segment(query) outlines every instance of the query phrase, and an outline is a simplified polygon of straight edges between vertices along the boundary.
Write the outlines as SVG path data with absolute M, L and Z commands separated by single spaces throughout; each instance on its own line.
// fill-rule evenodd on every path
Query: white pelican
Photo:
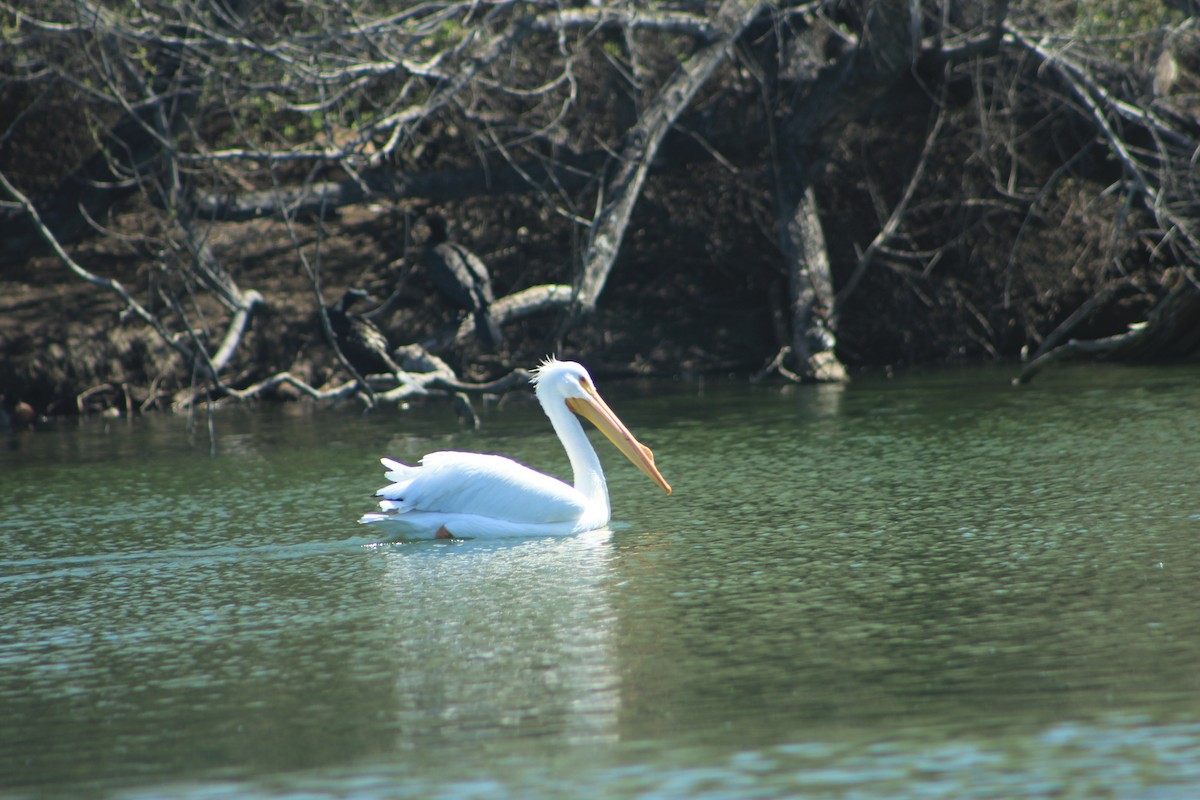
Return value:
M 416 466 L 409 466 L 387 458 L 380 459 L 392 484 L 377 491 L 381 511 L 365 514 L 359 522 L 384 526 L 393 534 L 407 538 L 480 538 L 520 535 L 531 536 L 568 535 L 603 528 L 611 519 L 608 493 L 600 462 L 575 414 L 588 418 L 635 465 L 669 494 L 672 490 L 655 466 L 652 452 L 639 442 L 600 397 L 587 371 L 579 364 L 550 358 L 534 371 L 535 394 L 567 453 L 574 475 L 574 487 L 502 456 L 452 451 L 431 452 Z

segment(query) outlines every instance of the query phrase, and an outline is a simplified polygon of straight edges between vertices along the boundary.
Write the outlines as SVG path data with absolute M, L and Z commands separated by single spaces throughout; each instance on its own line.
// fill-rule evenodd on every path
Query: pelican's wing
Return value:
M 521 523 L 545 523 L 577 520 L 585 510 L 585 500 L 578 491 L 563 482 L 501 456 L 451 451 L 441 451 L 426 455 L 419 466 L 408 466 L 387 458 L 381 460 L 387 470 L 386 477 L 394 483 L 375 493 L 385 500 L 380 504 L 383 510 L 399 513 L 412 512 L 434 512 L 475 515 Z

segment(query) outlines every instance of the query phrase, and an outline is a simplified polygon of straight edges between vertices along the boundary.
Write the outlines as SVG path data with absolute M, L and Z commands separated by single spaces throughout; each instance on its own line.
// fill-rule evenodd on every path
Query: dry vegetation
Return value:
M 1026 359 L 1024 378 L 1058 358 L 1083 353 L 1116 358 L 1189 357 L 1200 343 L 1196 155 L 1200 150 L 1200 28 L 1175 3 L 834 0 L 788 4 L 687 0 L 650 7 L 550 3 L 384 4 L 368 1 L 35 2 L 0 7 L 0 394 L 53 414 L 112 407 L 127 411 L 254 397 L 362 397 L 368 402 L 463 394 L 553 351 L 583 358 L 599 373 L 775 372 L 795 379 L 837 379 L 849 369 L 968 359 Z M 510 298 L 503 350 L 482 349 L 420 268 L 418 220 L 430 207 L 439 210 L 491 269 L 496 295 Z M 387 301 L 372 315 L 395 345 L 420 344 L 433 359 L 410 361 L 414 383 L 354 374 L 333 348 L 320 312 L 351 286 Z

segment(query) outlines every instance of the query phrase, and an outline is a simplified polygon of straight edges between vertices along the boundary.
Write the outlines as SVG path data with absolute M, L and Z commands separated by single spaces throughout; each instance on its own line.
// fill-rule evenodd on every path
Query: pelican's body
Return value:
M 387 458 L 381 459 L 391 484 L 378 491 L 381 511 L 365 515 L 360 522 L 384 526 L 391 534 L 408 538 L 478 538 L 521 535 L 533 536 L 568 535 L 603 528 L 610 520 L 609 498 L 601 465 L 575 413 L 586 416 L 643 472 L 670 494 L 670 487 L 655 467 L 651 451 L 639 443 L 598 395 L 586 370 L 580 364 L 550 360 L 542 364 L 535 375 L 536 395 L 568 455 L 574 474 L 574 486 L 501 456 L 443 450 L 426 455 L 418 466 L 408 466 Z

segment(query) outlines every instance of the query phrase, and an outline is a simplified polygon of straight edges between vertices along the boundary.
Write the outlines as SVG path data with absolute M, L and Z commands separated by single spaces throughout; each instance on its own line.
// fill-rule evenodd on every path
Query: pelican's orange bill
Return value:
M 586 385 L 589 398 L 567 398 L 566 403 L 570 410 L 589 420 L 636 466 L 645 474 L 657 483 L 669 495 L 672 491 L 671 487 L 656 468 L 652 451 L 638 441 L 598 394 L 592 386 Z

